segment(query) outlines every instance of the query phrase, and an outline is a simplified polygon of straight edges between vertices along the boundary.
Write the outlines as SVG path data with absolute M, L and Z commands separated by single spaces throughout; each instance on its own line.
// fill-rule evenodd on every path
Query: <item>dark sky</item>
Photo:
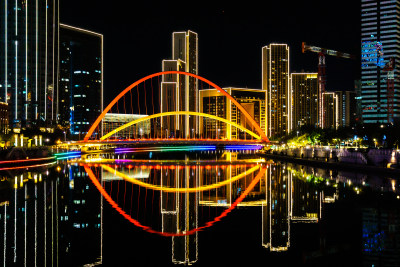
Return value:
M 60 21 L 64 23 L 99 32 L 104 34 L 104 59 L 105 99 L 115 95 L 130 84 L 147 75 L 161 71 L 161 60 L 171 58 L 172 32 L 190 30 L 197 32 L 199 40 L 199 75 L 223 87 L 231 86 L 236 87 L 261 88 L 261 48 L 273 42 L 290 44 L 291 71 L 317 71 L 317 54 L 309 52 L 301 54 L 301 42 L 357 55 L 357 60 L 343 59 L 327 56 L 327 91 L 352 90 L 354 79 L 359 79 L 360 65 L 359 61 L 360 47 L 360 1 L 349 0 L 323 1 L 241 1 L 237 4 L 220 2 L 186 1 L 148 1 L 60 0 Z

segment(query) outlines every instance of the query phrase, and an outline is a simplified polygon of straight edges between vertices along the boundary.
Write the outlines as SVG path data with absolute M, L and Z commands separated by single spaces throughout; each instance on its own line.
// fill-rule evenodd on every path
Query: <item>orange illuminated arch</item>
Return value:
M 130 222 L 136 226 L 141 228 L 146 231 L 150 233 L 165 236 L 185 236 L 193 234 L 198 231 L 203 230 L 212 226 L 217 222 L 221 221 L 221 219 L 227 216 L 238 204 L 244 200 L 244 199 L 253 189 L 259 182 L 266 172 L 266 168 L 261 168 L 260 171 L 248 186 L 243 192 L 232 204 L 229 208 L 223 211 L 220 215 L 216 217 L 211 221 L 207 222 L 205 225 L 188 231 L 176 233 L 161 232 L 153 229 L 140 223 L 138 220 L 134 219 L 121 208 L 111 197 L 106 191 L 100 183 L 89 166 L 85 164 L 84 168 L 89 178 L 107 202 L 121 215 Z
M 207 83 L 208 84 L 230 99 L 245 116 L 249 120 L 251 124 L 259 134 L 264 142 L 269 142 L 268 138 L 264 132 L 258 124 L 244 108 L 229 94 L 224 90 L 215 84 L 208 80 L 198 75 L 186 72 L 178 71 L 164 71 L 149 75 L 137 81 L 129 86 L 121 92 L 118 96 L 113 99 L 110 103 L 103 111 L 93 124 L 86 135 L 83 141 L 87 142 L 93 133 L 96 128 L 104 117 L 111 109 L 114 105 L 120 99 L 128 92 L 133 88 L 138 85 L 147 80 L 158 76 L 170 74 L 180 74 L 190 76 Z

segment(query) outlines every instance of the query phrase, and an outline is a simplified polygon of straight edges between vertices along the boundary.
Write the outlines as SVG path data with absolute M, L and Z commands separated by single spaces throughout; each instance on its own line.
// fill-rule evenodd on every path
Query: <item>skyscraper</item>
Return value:
M 185 75 L 163 75 L 162 81 L 161 104 L 161 112 L 172 111 L 191 111 L 198 112 L 199 108 L 198 97 L 198 82 L 196 78 Z M 190 31 L 184 32 L 174 32 L 172 38 L 172 60 L 163 60 L 163 71 L 183 71 L 198 75 L 198 38 L 197 33 Z M 194 116 L 184 116 L 180 124 L 172 125 L 166 125 L 164 119 L 162 122 L 162 128 L 171 131 L 179 130 L 179 134 L 183 137 L 188 137 L 198 129 L 198 119 Z M 176 99 L 172 100 L 175 95 Z M 177 106 L 173 107 L 174 103 Z
M 262 89 L 267 91 L 267 118 L 266 122 L 267 128 L 267 136 L 276 137 L 286 135 L 291 132 L 292 124 L 291 111 L 292 99 L 289 78 L 289 48 L 287 44 L 271 44 L 262 48 Z
M 317 126 L 318 122 L 318 114 L 319 104 L 318 97 L 319 93 L 318 82 L 318 73 L 291 73 L 291 85 L 293 98 L 292 102 L 293 122 L 293 129 L 299 129 L 302 125 Z
M 58 48 L 59 0 L 50 1 L 4 0 L 0 5 L 0 101 L 8 103 L 10 110 L 9 124 L 15 128 L 37 126 L 52 126 L 56 119 L 57 75 L 57 58 Z
M 362 67 L 361 78 L 363 118 L 363 123 L 390 123 L 400 120 L 400 98 L 398 97 L 400 92 L 400 81 L 395 79 L 399 74 L 399 69 L 390 70 L 384 67 L 392 59 L 400 63 L 400 19 L 398 15 L 400 11 L 400 1 L 361 0 L 361 7 L 362 15 L 361 20 L 361 60 Z
M 86 134 L 91 125 L 101 113 L 103 108 L 103 35 L 98 33 L 75 27 L 63 24 L 60 24 L 60 37 L 59 84 L 60 88 L 58 98 L 59 107 L 57 113 L 58 119 L 58 123 L 64 127 L 70 127 L 70 133 L 75 135 Z
M 338 122 L 338 126 L 345 127 L 354 126 L 356 122 L 357 109 L 356 92 L 352 91 L 337 91 L 336 94 L 338 105 L 337 103 L 338 111 L 337 109 L 339 121 Z
M 161 112 L 181 111 L 185 111 L 185 97 L 184 89 L 186 84 L 186 80 L 184 75 L 167 74 L 162 76 L 161 89 Z M 162 118 L 161 123 L 162 131 L 163 131 L 162 135 L 167 137 L 171 136 L 175 137 L 180 135 L 181 131 L 184 131 L 184 121 L 178 116 L 170 116 Z M 185 71 L 185 63 L 181 60 L 163 60 L 162 65 L 162 71 Z
M 323 108 L 324 124 L 324 128 L 330 128 L 337 129 L 339 125 L 339 111 L 337 95 L 333 92 L 324 92 L 323 95 L 323 101 L 324 101 L 323 105 L 324 109 Z
M 215 89 L 206 89 L 204 90 L 200 90 L 200 112 L 203 113 L 209 114 L 223 118 L 246 128 L 254 131 L 253 127 L 246 119 L 244 115 L 231 100 Z M 222 88 L 234 98 L 237 102 L 241 104 L 245 110 L 249 113 L 260 126 L 264 132 L 266 129 L 266 100 L 266 91 L 258 89 L 240 88 L 230 88 Z M 221 138 L 233 139 L 250 138 L 250 135 L 246 136 L 246 133 L 235 127 L 226 124 L 222 122 L 207 118 L 199 118 L 200 126 L 199 133 L 203 136 L 220 139 Z
M 362 108 L 362 93 L 361 84 L 361 80 L 355 80 L 354 85 L 354 90 L 356 94 L 356 98 L 355 96 L 356 102 L 356 117 L 355 119 L 357 124 L 361 124 L 363 123 L 362 118 L 363 109 Z

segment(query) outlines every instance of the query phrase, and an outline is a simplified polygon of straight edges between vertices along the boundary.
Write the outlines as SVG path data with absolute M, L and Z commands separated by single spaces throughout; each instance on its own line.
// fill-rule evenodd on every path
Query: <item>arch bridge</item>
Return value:
M 235 145 L 239 146 L 252 145 L 264 146 L 269 143 L 269 139 L 257 121 L 242 104 L 223 89 L 214 83 L 198 75 L 180 71 L 164 71 L 149 75 L 131 84 L 117 95 L 103 110 L 89 129 L 83 140 L 73 144 L 82 147 L 98 147 L 106 145 L 114 146 L 171 145 L 207 145 L 224 146 Z M 187 101 L 180 99 L 184 96 L 179 95 L 179 87 L 184 87 L 188 78 L 195 79 L 197 83 L 201 83 L 202 90 L 214 90 L 219 97 L 210 97 L 204 101 L 208 108 L 207 112 L 199 110 L 193 112 L 193 107 L 188 107 Z M 177 128 L 181 125 L 187 123 L 190 117 L 197 119 L 197 127 L 194 127 L 189 135 L 183 135 L 176 129 L 172 129 L 171 125 Z M 233 121 L 226 117 L 226 113 L 222 108 L 234 108 L 237 120 Z M 166 98 L 172 96 L 169 102 L 177 108 L 173 110 L 167 110 L 162 106 Z M 108 114 L 113 114 L 115 118 L 131 118 L 118 121 L 107 121 Z M 165 82 L 163 77 L 174 74 L 175 82 Z M 229 134 L 232 128 L 239 134 L 233 139 Z M 185 106 L 178 106 L 182 102 L 186 102 Z M 199 101 L 199 92 L 195 99 Z

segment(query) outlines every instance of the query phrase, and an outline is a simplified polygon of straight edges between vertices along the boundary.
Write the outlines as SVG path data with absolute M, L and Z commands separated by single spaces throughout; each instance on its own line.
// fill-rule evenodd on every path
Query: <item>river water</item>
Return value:
M 104 155 L 58 161 L 48 166 L 5 171 L 1 173 L 0 202 L 0 265 L 7 266 L 176 266 L 181 264 L 200 266 L 400 266 L 400 217 L 399 180 L 394 177 L 343 172 L 268 160 L 252 154 L 223 153 L 212 155 L 208 153 L 191 154 L 169 154 L 158 157 L 154 155 L 139 158 L 132 154 Z

